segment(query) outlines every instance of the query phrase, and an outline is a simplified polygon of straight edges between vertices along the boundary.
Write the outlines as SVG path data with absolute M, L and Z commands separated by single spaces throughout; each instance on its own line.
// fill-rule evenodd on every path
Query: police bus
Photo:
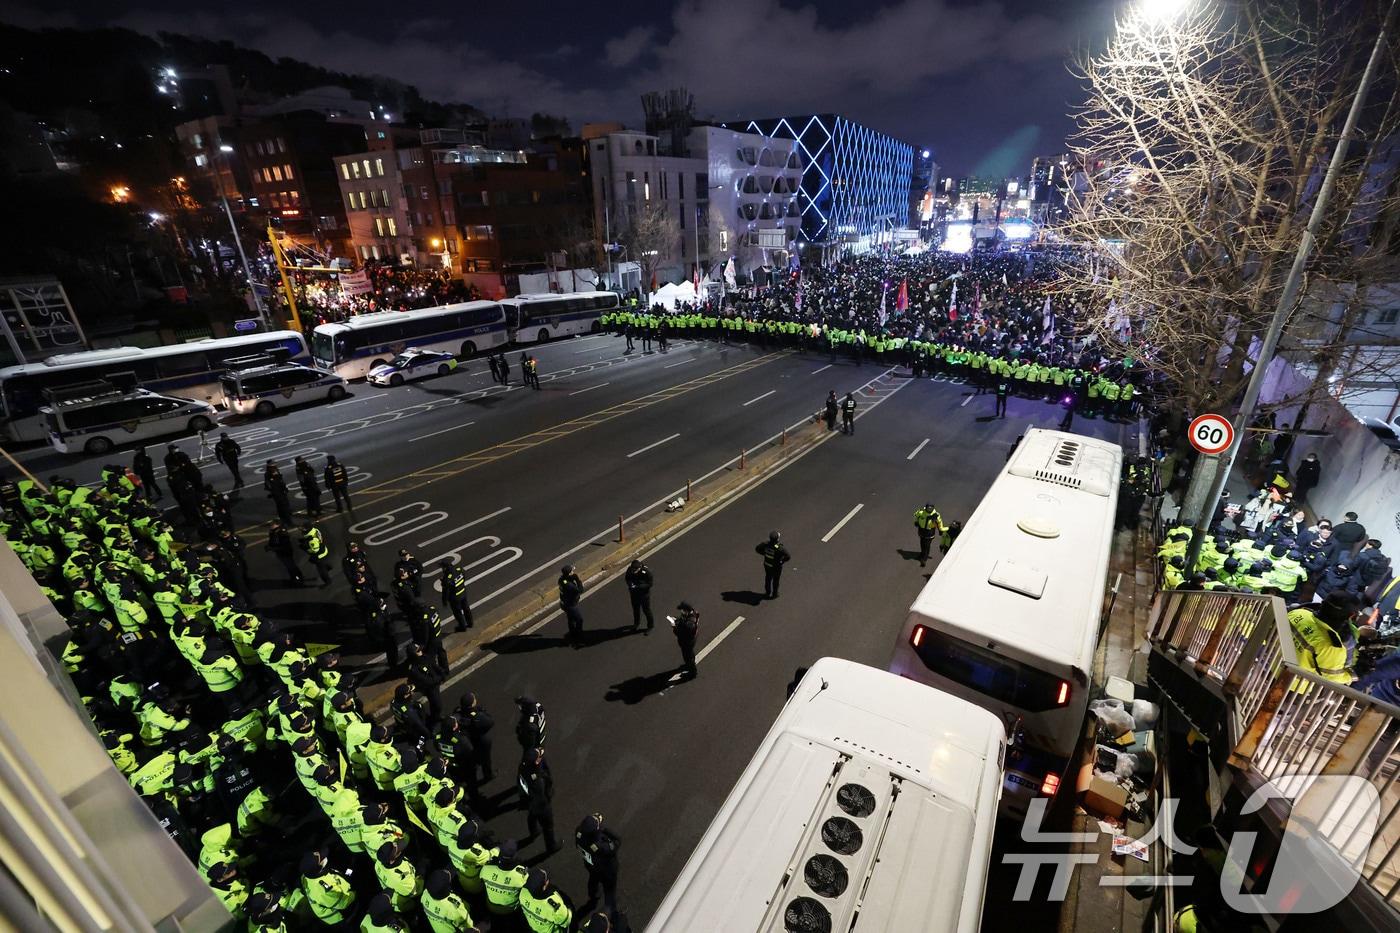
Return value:
M 809 668 L 648 925 L 649 933 L 713 933 L 717 931 L 846 931 L 855 928 L 886 931 L 978 931 L 1000 790 L 1004 732 L 995 716 L 966 701 L 874 668 L 827 657 Z
M 406 311 L 384 311 L 358 315 L 341 322 L 318 325 L 312 334 L 312 355 L 317 363 L 347 379 L 363 379 L 372 368 L 386 363 L 403 350 L 414 347 L 448 352 L 466 357 L 504 345 L 509 341 L 506 312 L 500 302 L 474 301 Z
M 542 342 L 558 337 L 600 332 L 601 328 L 600 316 L 619 309 L 619 298 L 614 292 L 594 291 L 557 294 L 524 295 L 502 301 L 507 312 L 509 329 L 512 342 L 519 344 Z
M 40 362 L 0 368 L 0 404 L 3 408 L 4 433 L 9 440 L 19 442 L 44 440 L 50 429 L 40 409 L 47 402 L 45 391 L 81 383 L 115 380 L 157 392 L 219 405 L 225 402 L 220 380 L 229 359 L 253 354 L 277 352 L 290 361 L 308 362 L 309 356 L 305 339 L 296 331 L 276 331 L 204 340 L 150 348 L 120 347 L 55 355 Z
M 1008 739 L 1004 811 L 1023 814 L 1034 796 L 1054 797 L 1083 732 L 1092 668 L 1105 597 L 1122 455 L 1117 444 L 1058 431 L 1030 429 L 913 604 L 892 658 L 890 670 L 981 705 L 1003 719 Z

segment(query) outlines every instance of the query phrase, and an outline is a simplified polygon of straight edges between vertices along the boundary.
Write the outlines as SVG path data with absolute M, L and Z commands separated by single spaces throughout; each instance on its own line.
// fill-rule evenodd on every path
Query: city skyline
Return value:
M 380 8 L 353 1 L 330 9 L 304 4 L 289 12 L 254 2 L 230 11 L 191 14 L 172 0 L 147 0 L 117 12 L 88 0 L 79 0 L 56 12 L 24 4 L 6 4 L 0 19 L 30 28 L 116 26 L 148 34 L 172 32 L 233 41 L 276 57 L 296 58 L 347 73 L 378 74 L 415 85 L 427 98 L 468 103 L 494 115 L 526 116 L 538 111 L 566 116 L 576 128 L 589 121 L 641 122 L 640 93 L 681 84 L 693 92 L 701 118 L 731 120 L 806 109 L 840 112 L 919 147 L 929 147 L 949 173 L 1004 175 L 1022 172 L 1032 156 L 1062 149 L 1080 91 L 1067 63 L 1078 51 L 1102 41 L 1111 25 L 1112 5 L 1098 0 L 1073 0 L 1050 11 L 1024 0 L 1001 3 L 925 3 L 897 0 L 854 12 L 827 0 L 804 3 L 686 0 L 669 8 L 625 2 L 562 19 L 546 4 L 438 13 L 397 24 L 386 22 Z

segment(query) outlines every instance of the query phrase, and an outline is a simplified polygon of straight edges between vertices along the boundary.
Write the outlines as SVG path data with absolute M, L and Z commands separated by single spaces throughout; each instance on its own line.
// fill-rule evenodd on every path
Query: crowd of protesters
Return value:
M 335 278 L 323 274 L 307 275 L 307 281 L 297 286 L 299 312 L 307 327 L 344 320 L 354 315 L 387 310 L 407 310 L 473 300 L 477 295 L 471 287 L 445 269 L 416 269 L 371 262 L 365 266 L 364 273 L 368 276 L 367 290 L 358 291 L 356 286 L 345 287 Z

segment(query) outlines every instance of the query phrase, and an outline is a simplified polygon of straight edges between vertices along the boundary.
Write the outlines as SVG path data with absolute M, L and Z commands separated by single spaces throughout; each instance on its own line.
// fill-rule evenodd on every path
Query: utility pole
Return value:
M 1361 112 L 1364 107 L 1395 22 L 1400 0 L 1392 0 L 1357 88 L 1326 174 L 1316 196 L 1308 222 L 1301 236 L 1293 262 L 1264 337 L 1240 406 L 1233 420 L 1235 431 L 1234 442 L 1220 458 L 1203 508 L 1195 520 L 1192 538 L 1184 561 L 1187 568 L 1195 568 L 1212 516 L 1245 435 L 1245 430 L 1253 416 L 1267 370 L 1273 359 L 1287 318 L 1297 301 L 1305 269 L 1315 246 L 1317 233 L 1325 216 Z
M 233 145 L 219 143 L 218 148 L 220 155 L 220 165 L 215 167 L 215 172 L 220 198 L 232 232 L 235 243 L 258 315 L 264 330 L 270 330 L 270 323 L 262 300 L 258 293 L 252 274 L 250 265 L 226 195 L 222 180 L 223 170 L 228 164 L 227 155 L 233 151 Z

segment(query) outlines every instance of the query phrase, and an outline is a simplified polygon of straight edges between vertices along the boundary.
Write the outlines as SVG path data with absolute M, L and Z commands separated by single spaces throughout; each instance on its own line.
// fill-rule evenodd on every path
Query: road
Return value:
M 647 558 L 656 575 L 657 631 L 633 633 L 625 587 L 615 578 L 591 590 L 582 605 L 589 638 L 583 648 L 566 647 L 558 613 L 500 639 L 453 676 L 443 697 L 450 706 L 469 688 L 498 720 L 492 828 L 501 838 L 524 835 L 524 813 L 514 808 L 514 697 L 531 694 L 548 708 L 557 827 L 564 842 L 583 815 L 601 811 L 623 839 L 621 899 L 635 929 L 644 925 L 775 717 L 795 670 L 829 654 L 883 667 L 910 602 L 936 564 L 920 569 L 911 514 L 928 499 L 949 519 L 967 518 L 1027 425 L 1054 427 L 1060 411 L 1043 403 L 1011 398 L 1007 420 L 990 420 L 993 402 L 961 385 L 896 377 L 897 390 L 862 410 L 854 437 L 835 436 L 783 466 L 755 488 L 672 537 Z M 366 545 L 384 581 L 400 547 L 410 547 L 429 567 L 446 556 L 471 567 L 473 603 L 481 608 L 555 576 L 561 563 L 615 532 L 617 517 L 653 511 L 691 480 L 722 469 L 731 458 L 816 411 L 829 389 L 854 390 L 884 373 L 884 368 L 746 347 L 677 342 L 667 354 L 624 354 L 618 337 L 562 341 L 537 349 L 544 390 L 493 387 L 483 362 L 472 361 L 450 376 L 387 390 L 358 388 L 351 399 L 230 428 L 242 438 L 249 489 L 235 512 L 251 537 L 274 512 L 255 482 L 262 460 L 334 454 L 355 470 L 356 514 L 323 521 L 333 543 L 352 534 Z M 255 550 L 253 568 L 263 614 L 299 626 L 305 639 L 343 645 L 346 655 L 369 653 L 335 626 L 348 613 L 349 593 L 339 575 L 328 589 L 286 587 L 275 580 L 274 561 Z M 680 655 L 663 615 L 684 598 L 701 611 L 701 677 L 676 683 Z M 991 926 L 1048 929 L 1054 914 L 1042 905 L 1008 905 L 1012 874 L 994 867 Z M 778 601 L 762 600 L 762 569 L 753 547 L 777 529 L 793 552 Z M 585 874 L 568 844 L 545 863 L 566 891 L 583 896 Z M 1122 441 L 1125 427 L 1081 418 L 1074 429 Z M 64 461 L 61 470 L 84 481 L 95 477 L 99 463 Z M 58 470 L 49 454 L 30 454 L 27 464 L 43 477 Z M 221 489 L 230 485 L 226 470 L 212 463 L 205 470 Z M 537 839 L 523 854 L 535 857 L 543 846 Z

